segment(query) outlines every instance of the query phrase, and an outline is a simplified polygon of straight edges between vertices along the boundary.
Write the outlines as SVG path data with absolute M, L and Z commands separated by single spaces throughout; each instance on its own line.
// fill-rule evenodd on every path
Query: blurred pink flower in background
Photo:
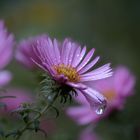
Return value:
M 11 61 L 13 54 L 13 52 L 14 38 L 13 34 L 8 33 L 7 29 L 5 28 L 4 23 L 1 19 L 0 22 L 0 59 L 1 57 L 0 64 L 0 86 L 4 86 L 5 85 L 10 81 L 12 77 L 10 72 L 6 70 L 3 70 L 4 67 Z
M 120 66 L 115 69 L 114 74 L 112 77 L 105 79 L 97 81 L 94 84 L 90 82 L 86 83 L 91 87 L 93 87 L 101 93 L 106 97 L 108 102 L 107 107 L 104 114 L 102 115 L 98 115 L 93 112 L 87 105 L 88 105 L 87 101 L 83 98 L 83 95 L 79 95 L 76 99 L 77 102 L 80 103 L 80 106 L 72 107 L 68 108 L 66 111 L 69 116 L 78 123 L 78 124 L 83 125 L 93 122 L 96 122 L 101 119 L 107 116 L 111 113 L 112 110 L 121 110 L 124 108 L 124 104 L 126 101 L 127 97 L 131 96 L 134 92 L 135 78 L 131 72 L 125 67 L 124 66 Z
M 33 98 L 30 93 L 24 90 L 18 89 L 7 89 L 6 93 L 4 94 L 7 96 L 15 96 L 15 98 L 6 98 L 0 99 L 0 102 L 4 103 L 6 106 L 7 107 L 2 109 L 1 107 L 0 113 L 1 115 L 10 114 L 10 112 L 16 109 L 23 103 L 31 103 L 33 102 Z
M 5 94 L 7 96 L 15 96 L 15 98 L 6 98 L 0 99 L 0 102 L 5 104 L 7 106 L 4 108 L 0 108 L 0 116 L 4 117 L 8 117 L 10 118 L 12 117 L 17 119 L 17 118 L 16 114 L 11 115 L 11 112 L 14 110 L 18 109 L 22 103 L 27 103 L 31 104 L 35 102 L 35 97 L 28 91 L 21 89 L 13 88 L 15 89 L 8 89 Z M 53 119 L 47 120 L 47 119 L 45 116 L 41 118 L 40 123 L 40 128 L 45 131 L 45 132 L 51 134 L 49 133 L 53 133 L 56 128 L 56 126 Z
M 95 133 L 95 131 L 94 133 L 91 127 L 88 127 L 81 132 L 78 140 L 101 140 L 99 138 Z
M 15 56 L 17 61 L 27 68 L 31 70 L 35 69 L 37 67 L 35 63 L 31 60 L 31 56 L 34 57 L 36 57 L 37 60 L 37 57 L 35 55 L 32 47 L 35 41 L 38 40 L 42 39 L 47 37 L 47 35 L 41 35 L 39 36 L 31 37 L 25 40 L 23 40 L 17 45 L 16 54 Z

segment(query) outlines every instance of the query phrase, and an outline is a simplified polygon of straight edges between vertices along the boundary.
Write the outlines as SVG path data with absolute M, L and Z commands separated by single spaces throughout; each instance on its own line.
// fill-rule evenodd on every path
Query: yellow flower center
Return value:
M 107 99 L 108 101 L 112 101 L 116 96 L 115 92 L 112 90 L 108 91 L 107 90 L 104 94 L 104 95 Z
M 72 67 L 69 65 L 67 65 L 67 66 L 63 64 L 59 64 L 59 65 L 54 66 L 54 68 L 56 71 L 58 75 L 62 74 L 67 77 L 70 82 L 79 82 L 80 80 L 80 76 L 76 70 L 76 69 Z

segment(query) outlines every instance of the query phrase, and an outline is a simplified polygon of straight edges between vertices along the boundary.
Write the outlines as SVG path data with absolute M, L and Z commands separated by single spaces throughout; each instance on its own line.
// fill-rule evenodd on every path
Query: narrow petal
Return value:
M 88 81 L 97 80 L 105 78 L 112 76 L 112 71 L 111 73 L 112 69 L 110 68 L 110 64 L 107 64 L 94 70 L 85 74 L 81 75 L 81 81 L 83 82 L 84 81 Z
M 78 47 L 75 52 L 72 62 L 72 66 L 75 67 L 76 67 L 79 61 L 78 60 L 80 56 L 81 48 L 82 47 Z
M 68 65 L 72 65 L 72 61 L 75 53 L 76 48 L 77 50 L 77 45 L 76 47 L 75 43 L 70 44 L 72 45 L 72 46 L 69 56 L 68 61 Z
M 49 37 L 47 43 L 46 41 L 46 45 L 45 47 L 44 45 L 44 50 L 48 51 L 48 55 L 55 66 L 56 63 L 57 65 L 57 61 L 55 57 L 53 43 L 52 41 Z M 45 48 L 46 47 L 46 50 Z
M 81 70 L 90 60 L 93 55 L 93 54 L 95 50 L 96 49 L 92 49 L 85 57 L 83 61 L 81 63 L 77 68 L 77 71 Z
M 83 94 L 89 103 L 92 109 L 96 111 L 97 111 L 101 109 L 102 109 L 102 113 L 106 107 L 106 99 L 102 94 L 95 90 L 91 88 L 88 88 L 84 90 L 80 90 Z
M 67 65 L 68 65 L 69 61 L 69 57 L 70 53 L 72 47 L 71 42 L 68 42 L 65 48 L 65 55 L 64 64 Z
M 45 71 L 51 73 L 49 74 L 54 75 L 55 71 L 54 73 L 53 69 L 51 69 L 49 65 L 48 66 L 46 62 L 44 65 L 43 61 L 41 64 L 37 62 L 37 61 L 32 58 L 31 59 L 34 63 L 35 64 L 40 68 Z
M 86 52 L 86 47 L 84 47 L 79 55 L 80 56 L 77 56 L 75 63 L 72 65 L 75 67 L 80 63 L 84 56 Z
M 106 64 L 96 69 L 85 74 L 82 76 L 89 76 L 99 74 L 104 72 L 105 71 L 110 69 L 110 63 L 109 63 L 107 64 Z
M 66 46 L 69 41 L 70 40 L 66 38 L 63 42 L 62 44 L 61 53 L 61 62 L 64 64 L 66 60 L 65 59 L 66 50 Z
M 81 82 L 90 81 L 98 80 L 110 77 L 112 76 L 113 72 L 105 73 L 104 72 L 96 75 L 86 76 L 81 77 Z
M 96 64 L 100 57 L 99 56 L 97 57 L 91 62 L 86 66 L 80 70 L 79 69 L 79 74 L 82 74 L 89 70 L 91 68 Z
M 78 104 L 80 104 L 84 106 L 89 106 L 89 104 L 85 97 L 85 96 L 81 93 L 82 92 L 76 89 L 74 90 L 76 91 L 78 96 L 75 96 L 74 99 Z M 92 83 L 93 83 L 93 82 L 92 81 Z
M 68 85 L 74 88 L 83 90 L 87 88 L 87 86 L 80 83 L 77 83 L 67 82 L 67 86 Z
M 54 47 L 54 49 L 55 57 L 58 65 L 60 62 L 60 51 L 58 47 L 58 43 L 56 39 L 55 38 L 53 43 Z
M 47 55 L 48 53 L 44 46 L 40 46 L 39 44 L 36 44 L 32 45 L 32 47 L 36 57 L 41 61 L 39 62 L 45 62 L 49 64 L 50 66 L 53 65 L 54 65 L 54 64 L 51 58 Z M 36 58 L 32 58 L 35 60 L 36 60 Z M 39 43 L 39 42 L 38 41 L 38 43 Z

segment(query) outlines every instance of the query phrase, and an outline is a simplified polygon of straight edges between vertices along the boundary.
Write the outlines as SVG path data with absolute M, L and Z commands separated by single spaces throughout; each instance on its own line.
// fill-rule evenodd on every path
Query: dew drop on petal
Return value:
M 99 108 L 95 110 L 96 114 L 100 115 L 103 114 L 105 109 L 100 107 L 101 108 Z
M 95 111 L 97 115 L 102 115 L 104 112 L 106 108 L 106 104 L 107 104 L 105 100 L 102 104 L 97 107 Z

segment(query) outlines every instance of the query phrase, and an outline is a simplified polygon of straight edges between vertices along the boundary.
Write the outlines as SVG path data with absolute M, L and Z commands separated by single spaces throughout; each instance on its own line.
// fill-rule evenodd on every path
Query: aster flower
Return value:
M 0 21 L 0 54 L 1 58 L 0 65 L 0 86 L 3 86 L 7 84 L 11 79 L 11 74 L 10 72 L 6 70 L 1 70 L 11 61 L 12 57 L 13 49 L 14 39 L 13 34 L 9 34 L 7 30 L 4 25 L 4 23 L 1 19 Z
M 120 66 L 116 68 L 112 77 L 105 79 L 97 81 L 94 84 L 94 88 L 102 93 L 107 98 L 108 104 L 106 111 L 102 116 L 100 116 L 92 112 L 90 108 L 88 106 L 88 102 L 84 99 L 83 95 L 81 95 L 76 98 L 75 98 L 78 103 L 82 105 L 75 107 L 71 107 L 66 110 L 67 114 L 72 118 L 79 124 L 81 125 L 88 124 L 92 122 L 96 122 L 103 118 L 108 116 L 114 109 L 117 110 L 122 110 L 126 101 L 127 97 L 131 96 L 134 92 L 135 78 L 131 72 L 125 67 L 124 66 Z M 93 86 L 93 83 L 90 82 L 86 83 L 90 86 Z
M 46 36 L 47 35 L 43 35 L 39 36 L 31 37 L 26 40 L 24 40 L 20 41 L 20 42 L 17 46 L 15 57 L 17 61 L 27 68 L 31 70 L 34 70 L 36 67 L 35 63 L 30 59 L 31 55 L 35 57 L 34 52 L 32 50 L 32 46 L 34 41 L 37 40 L 42 39 L 40 38 L 45 38 Z
M 58 93 L 64 96 L 67 96 L 73 93 L 78 94 L 83 94 L 86 99 L 91 107 L 95 109 L 97 113 L 103 113 L 103 111 L 106 105 L 106 100 L 104 96 L 97 91 L 90 87 L 85 83 L 88 81 L 93 81 L 109 77 L 112 75 L 110 64 L 103 65 L 103 66 L 96 69 L 92 70 L 92 67 L 96 64 L 99 59 L 99 57 L 97 57 L 91 61 L 91 59 L 94 53 L 95 49 L 91 49 L 86 55 L 86 47 L 82 48 L 81 47 L 80 45 L 68 39 L 66 39 L 61 43 L 59 43 L 56 39 L 52 40 L 51 38 L 47 37 L 45 38 L 41 38 L 36 40 L 32 46 L 33 51 L 35 55 L 31 56 L 34 63 L 47 73 L 54 81 L 60 85 L 61 86 L 57 89 Z

